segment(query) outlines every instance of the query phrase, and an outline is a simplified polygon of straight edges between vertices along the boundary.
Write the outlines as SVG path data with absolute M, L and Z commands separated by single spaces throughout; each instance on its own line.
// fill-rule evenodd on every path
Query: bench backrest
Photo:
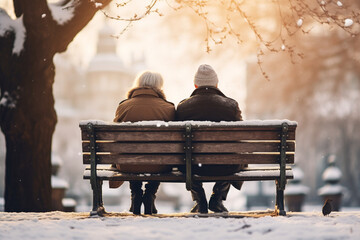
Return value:
M 285 163 L 294 163 L 296 122 L 286 120 L 282 121 L 278 120 L 270 121 L 262 121 L 222 122 L 218 123 L 210 122 L 162 122 L 110 123 L 95 121 L 81 121 L 80 126 L 82 133 L 83 164 L 91 164 L 91 156 L 95 157 L 97 164 L 110 164 L 114 163 L 125 164 L 163 164 L 174 165 L 185 164 L 185 159 L 190 157 L 193 164 L 280 164 L 281 148 L 286 148 L 283 152 L 286 156 Z

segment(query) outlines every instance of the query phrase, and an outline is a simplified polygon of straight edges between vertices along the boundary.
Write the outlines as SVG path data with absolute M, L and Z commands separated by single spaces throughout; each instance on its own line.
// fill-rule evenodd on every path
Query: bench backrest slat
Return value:
M 177 165 L 184 164 L 185 162 L 183 154 L 148 154 L 146 155 L 132 154 L 114 155 L 108 154 L 97 155 L 97 162 L 100 164 L 110 164 L 114 163 L 129 164 L 154 164 Z M 228 164 L 272 164 L 280 162 L 280 154 L 193 154 L 194 164 L 221 164 L 220 159 Z M 294 164 L 294 154 L 287 154 L 287 164 Z M 84 164 L 90 164 L 90 154 L 83 154 L 83 160 Z

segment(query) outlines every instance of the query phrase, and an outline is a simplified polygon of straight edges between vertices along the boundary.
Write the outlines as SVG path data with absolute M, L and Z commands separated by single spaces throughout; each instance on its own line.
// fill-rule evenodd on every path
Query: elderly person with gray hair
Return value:
M 113 121 L 116 122 L 124 122 L 128 121 L 132 122 L 150 120 L 156 120 L 171 121 L 175 119 L 175 108 L 173 103 L 166 101 L 165 95 L 162 89 L 163 87 L 163 80 L 162 75 L 156 72 L 146 71 L 138 75 L 134 82 L 133 88 L 128 91 L 127 99 L 121 102 L 120 103 L 116 111 L 116 115 Z M 138 181 L 130 181 L 131 197 L 131 204 L 130 211 L 136 214 L 140 214 L 141 205 L 144 204 L 144 210 L 145 214 L 157 213 L 154 202 L 156 193 L 160 183 L 156 181 L 149 181 L 145 186 L 145 191 L 142 190 L 142 182 Z M 158 173 L 169 172 L 172 170 L 171 166 L 143 165 L 124 165 L 115 164 L 119 171 L 126 173 Z M 120 186 L 122 182 L 113 181 L 109 183 L 111 188 L 115 188 Z
M 237 102 L 233 99 L 226 97 L 218 88 L 218 78 L 216 73 L 210 65 L 204 64 L 199 66 L 194 78 L 195 89 L 190 97 L 180 102 L 177 107 L 176 115 L 176 119 L 180 121 L 188 120 L 209 121 L 213 121 L 217 122 L 222 121 L 242 121 L 241 112 Z M 191 192 L 193 200 L 197 202 L 191 210 L 193 212 L 208 213 L 208 208 L 215 212 L 226 212 L 228 211 L 223 204 L 222 201 L 226 199 L 231 184 L 239 190 L 240 190 L 243 182 L 231 182 L 217 181 L 214 186 L 212 194 L 208 205 L 205 192 L 202 186 L 202 182 L 193 182 Z M 193 166 L 193 170 L 194 174 L 206 176 L 207 175 L 229 175 L 240 171 L 246 165 L 203 165 L 201 166 Z M 185 169 L 180 167 L 179 170 L 185 173 Z

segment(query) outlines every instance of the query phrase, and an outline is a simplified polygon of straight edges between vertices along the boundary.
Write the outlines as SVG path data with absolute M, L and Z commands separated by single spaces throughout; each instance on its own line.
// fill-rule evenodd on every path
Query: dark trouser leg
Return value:
M 230 188 L 230 182 L 216 182 L 216 183 L 213 188 L 213 192 L 210 199 L 209 204 L 209 209 L 215 212 L 228 212 L 228 211 L 225 207 L 222 202 L 224 199 L 225 201 Z
M 130 212 L 132 212 L 137 215 L 139 215 L 141 210 L 142 198 L 143 197 L 142 182 L 140 181 L 130 181 L 131 197 L 131 203 Z
M 152 213 L 156 214 L 157 212 L 157 210 L 154 203 L 156 197 L 156 193 L 160 184 L 160 182 L 154 181 L 149 181 L 145 186 L 145 192 L 143 196 L 143 200 L 145 212 L 145 214 L 152 214 Z
M 191 212 L 197 212 L 204 213 L 208 213 L 208 207 L 205 192 L 202 186 L 202 182 L 194 182 L 196 181 L 192 182 L 192 186 L 191 193 L 193 201 L 197 201 L 196 202 L 195 206 L 191 209 Z

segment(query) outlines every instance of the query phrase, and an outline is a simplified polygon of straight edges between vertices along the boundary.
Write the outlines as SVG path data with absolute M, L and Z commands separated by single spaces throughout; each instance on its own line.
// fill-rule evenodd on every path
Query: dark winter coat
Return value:
M 156 120 L 171 121 L 175 119 L 175 108 L 173 103 L 166 101 L 164 93 L 160 90 L 153 88 L 149 88 L 146 87 L 142 88 L 137 88 L 133 89 L 128 92 L 128 98 L 120 103 L 116 111 L 116 115 L 113 122 L 124 122 L 128 121 L 132 122 L 150 120 Z M 122 172 L 139 173 L 153 173 L 168 172 L 172 170 L 171 166 L 143 165 L 119 165 L 115 166 Z
M 221 121 L 241 121 L 242 119 L 240 110 L 237 102 L 233 99 L 226 97 L 218 88 L 209 86 L 203 86 L 194 90 L 190 97 L 180 102 L 177 108 L 176 115 L 176 119 L 180 121 L 187 120 L 212 121 L 218 122 Z
M 241 121 L 242 119 L 241 112 L 237 102 L 233 99 L 226 97 L 218 88 L 210 86 L 201 86 L 192 93 L 190 97 L 180 102 L 177 108 L 176 115 L 176 120 L 182 121 L 187 120 L 212 121 L 218 122 L 221 121 Z M 203 165 L 202 167 L 194 166 L 193 169 L 194 173 L 201 175 L 228 175 L 239 171 L 245 166 L 241 165 Z M 185 170 L 180 167 L 181 172 Z

